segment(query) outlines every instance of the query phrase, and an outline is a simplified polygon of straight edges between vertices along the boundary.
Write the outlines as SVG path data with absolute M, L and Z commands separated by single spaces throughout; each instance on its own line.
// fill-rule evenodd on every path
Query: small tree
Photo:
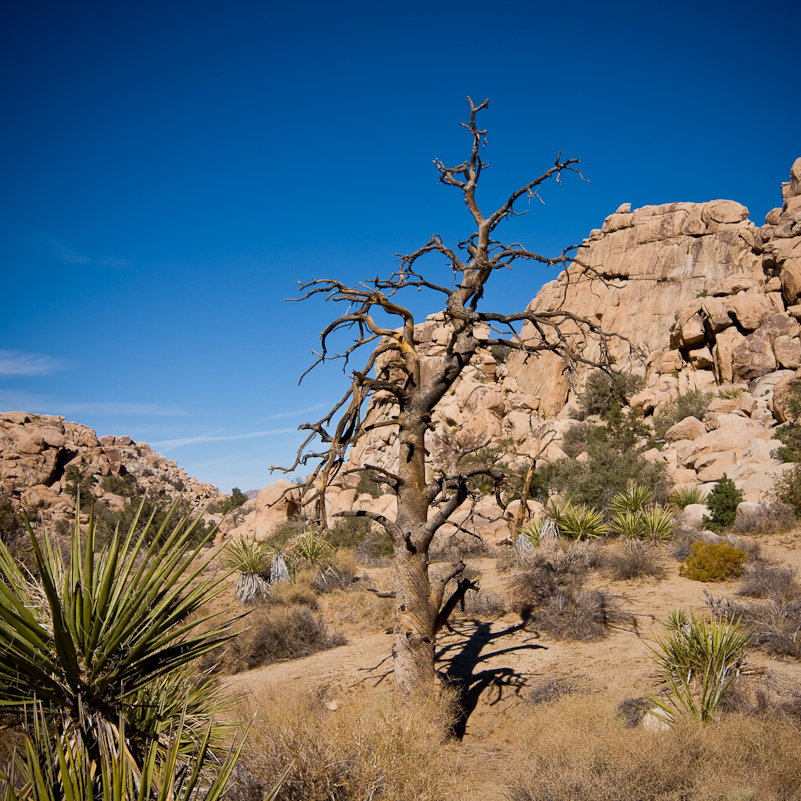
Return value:
M 606 352 L 607 335 L 596 322 L 564 308 L 508 314 L 479 311 L 485 284 L 495 272 L 523 261 L 568 268 L 572 248 L 566 248 L 558 258 L 545 258 L 516 243 L 506 245 L 496 237 L 499 224 L 518 215 L 516 204 L 523 198 L 538 198 L 543 183 L 577 171 L 578 160 L 557 158 L 554 165 L 510 194 L 503 204 L 487 216 L 479 206 L 475 187 L 487 166 L 480 154 L 486 143 L 486 130 L 478 129 L 475 116 L 489 105 L 487 100 L 476 106 L 470 98 L 470 122 L 461 124 L 471 136 L 471 149 L 467 160 L 451 168 L 435 159 L 440 182 L 461 192 L 476 230 L 452 249 L 437 235 L 416 251 L 402 257 L 395 273 L 350 287 L 334 279 L 320 279 L 301 285 L 302 299 L 322 295 L 326 300 L 345 305 L 346 311 L 327 326 L 321 335 L 321 349 L 312 368 L 330 359 L 341 359 L 346 366 L 359 348 L 370 348 L 370 353 L 360 370 L 353 370 L 351 385 L 344 396 L 321 420 L 300 427 L 310 432 L 289 472 L 311 459 L 318 463 L 304 493 L 304 503 L 316 505 L 316 520 L 326 526 L 325 493 L 333 478 L 342 470 L 349 447 L 370 429 L 380 426 L 395 426 L 398 436 L 397 468 L 393 471 L 368 465 L 358 468 L 397 494 L 397 514 L 394 520 L 370 511 L 343 511 L 340 515 L 368 517 L 384 527 L 393 541 L 395 616 L 393 649 L 396 686 L 405 694 L 434 684 L 435 637 L 457 602 L 473 584 L 466 579 L 459 580 L 455 590 L 446 599 L 446 585 L 461 574 L 465 563 L 460 560 L 441 569 L 431 569 L 428 550 L 436 533 L 471 494 L 471 480 L 484 475 L 499 487 L 505 475 L 495 464 L 462 465 L 427 479 L 425 435 L 432 423 L 432 412 L 481 348 L 499 347 L 532 355 L 547 351 L 560 356 L 571 366 L 590 362 L 578 351 L 590 336 L 600 343 L 601 363 L 608 364 Z M 400 296 L 405 290 L 430 291 L 442 299 L 443 328 L 449 333 L 445 352 L 424 382 L 413 313 L 401 303 Z M 420 260 L 433 253 L 443 258 L 452 271 L 452 282 L 437 283 L 420 272 Z M 354 332 L 353 342 L 341 353 L 329 352 L 329 340 L 342 331 Z M 369 419 L 364 411 L 370 402 L 379 399 L 392 410 L 384 419 Z
M 724 473 L 723 477 L 718 481 L 705 500 L 706 505 L 712 513 L 711 517 L 704 516 L 704 523 L 713 531 L 720 532 L 733 526 L 736 517 L 737 507 L 744 499 L 742 491 L 738 489 L 733 481 Z

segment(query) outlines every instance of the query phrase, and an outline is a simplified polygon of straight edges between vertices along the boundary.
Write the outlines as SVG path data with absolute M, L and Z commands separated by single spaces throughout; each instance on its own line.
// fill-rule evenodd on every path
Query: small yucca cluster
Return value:
M 620 536 L 631 540 L 668 541 L 677 523 L 672 513 L 658 505 L 653 504 L 653 491 L 646 487 L 630 484 L 627 490 L 615 496 L 611 504 L 611 531 Z

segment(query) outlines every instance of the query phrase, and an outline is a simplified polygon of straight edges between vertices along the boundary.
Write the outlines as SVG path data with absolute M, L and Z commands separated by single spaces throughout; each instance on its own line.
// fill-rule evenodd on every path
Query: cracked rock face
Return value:
M 91 489 L 95 497 L 114 506 L 122 505 L 123 499 L 102 490 L 102 479 L 108 476 L 131 476 L 140 490 L 173 498 L 180 496 L 188 499 L 194 512 L 200 512 L 211 502 L 220 498 L 219 490 L 212 485 L 199 482 L 185 473 L 174 461 L 165 459 L 143 442 L 135 442 L 128 436 L 105 436 L 98 439 L 94 431 L 76 423 L 66 421 L 63 417 L 16 412 L 0 413 L 0 489 L 18 505 L 28 511 L 36 510 L 69 516 L 74 508 L 74 498 L 65 491 L 67 483 L 66 472 L 70 466 L 77 468 L 84 477 L 93 477 L 96 482 Z

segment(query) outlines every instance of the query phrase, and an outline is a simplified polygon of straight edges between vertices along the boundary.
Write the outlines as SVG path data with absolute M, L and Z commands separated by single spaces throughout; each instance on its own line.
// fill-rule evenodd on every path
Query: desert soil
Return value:
M 655 633 L 661 633 L 661 622 L 676 607 L 702 614 L 707 611 L 705 590 L 717 597 L 735 595 L 736 581 L 711 584 L 690 581 L 678 575 L 678 563 L 666 556 L 667 576 L 661 581 L 645 580 L 612 582 L 599 578 L 594 581 L 614 595 L 630 620 L 612 629 L 606 638 L 591 642 L 558 641 L 545 633 L 523 629 L 519 618 L 511 614 L 496 619 L 476 620 L 457 614 L 452 620 L 454 630 L 439 637 L 439 670 L 459 677 L 468 686 L 466 717 L 462 739 L 456 744 L 471 792 L 453 797 L 502 801 L 518 768 L 516 754 L 516 721 L 527 712 L 531 690 L 553 681 L 573 691 L 599 694 L 612 705 L 656 691 L 658 682 L 647 648 Z M 245 695 L 248 708 L 256 713 L 276 691 L 303 691 L 324 688 L 327 696 L 344 704 L 348 695 L 364 688 L 377 693 L 392 692 L 390 633 L 362 633 L 346 630 L 348 644 L 301 659 L 275 664 L 230 677 L 231 691 Z M 752 652 L 747 662 L 751 672 L 775 693 L 783 694 L 801 686 L 801 664 Z M 801 531 L 789 535 L 759 538 L 763 555 L 778 563 L 801 569 Z M 482 571 L 481 590 L 502 594 L 506 577 L 497 573 L 493 559 L 481 559 L 474 563 Z

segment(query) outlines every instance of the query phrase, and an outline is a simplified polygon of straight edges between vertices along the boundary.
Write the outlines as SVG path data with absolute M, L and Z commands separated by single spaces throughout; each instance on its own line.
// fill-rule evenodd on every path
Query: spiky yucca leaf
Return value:
M 102 756 L 99 770 L 79 743 L 42 736 L 47 725 L 40 709 L 33 719 L 34 727 L 26 732 L 24 754 L 17 754 L 11 775 L 2 776 L 1 801 L 138 801 L 220 801 L 242 749 L 247 732 L 219 759 L 212 750 L 212 725 L 208 725 L 197 750 L 190 762 L 182 751 L 181 743 L 184 739 L 185 717 L 179 718 L 173 727 L 159 732 L 159 736 L 148 746 L 141 765 L 134 769 L 125 755 L 127 727 L 125 718 L 119 720 L 112 745 Z M 280 782 L 263 801 L 274 801 L 281 786 Z
M 636 513 L 645 510 L 652 501 L 654 493 L 651 488 L 630 482 L 625 491 L 614 496 L 611 502 L 611 510 L 613 514 L 625 512 Z
M 642 512 L 638 511 L 623 510 L 612 514 L 611 531 L 617 535 L 631 540 L 644 538 L 646 534 L 646 526 Z
M 652 541 L 667 541 L 671 537 L 676 525 L 676 520 L 671 512 L 658 506 L 644 510 L 641 514 L 645 530 L 645 537 Z
M 290 544 L 291 550 L 291 555 L 296 559 L 308 561 L 313 567 L 317 567 L 320 563 L 331 550 L 331 545 L 321 532 L 316 529 L 309 529 L 294 537 Z
M 223 555 L 223 564 L 239 574 L 236 592 L 237 599 L 243 603 L 250 603 L 267 598 L 270 591 L 270 583 L 268 579 L 273 559 L 273 553 L 265 543 L 252 542 L 242 539 L 237 539 L 227 545 Z
M 545 509 L 546 514 L 553 522 L 558 530 L 560 536 L 563 532 L 563 525 L 566 515 L 569 515 L 573 507 L 569 500 L 561 503 L 554 498 L 548 500 Z
M 670 499 L 672 505 L 683 511 L 688 505 L 704 503 L 706 494 L 700 486 L 686 486 L 678 489 L 673 493 Z
M 41 543 L 27 525 L 39 577 L 24 575 L 0 540 L 0 705 L 27 717 L 35 701 L 52 732 L 76 744 L 96 766 L 113 742 L 119 717 L 128 719 L 127 751 L 135 762 L 143 757 L 160 727 L 181 714 L 183 719 L 181 748 L 192 754 L 219 701 L 212 681 L 192 682 L 192 701 L 186 709 L 175 703 L 176 692 L 187 693 L 187 666 L 231 637 L 231 622 L 212 622 L 216 615 L 202 616 L 202 608 L 223 589 L 225 576 L 200 578 L 207 562 L 196 558 L 214 533 L 197 543 L 195 525 L 187 519 L 175 521 L 169 531 L 174 508 L 154 538 L 148 522 L 141 526 L 138 517 L 124 536 L 117 532 L 99 554 L 94 553 L 95 523 L 91 513 L 84 539 L 77 515 L 67 560 L 46 535 Z M 197 626 L 211 623 L 202 634 Z
M 705 722 L 713 720 L 717 713 L 726 694 L 741 671 L 745 654 L 751 642 L 751 634 L 741 627 L 739 619 L 722 619 L 708 622 L 679 610 L 673 613 L 664 626 L 665 637 L 655 637 L 655 646 L 649 646 L 655 663 L 660 669 L 669 692 L 668 702 L 651 695 L 651 699 L 672 718 L 675 711 L 684 711 Z
M 607 527 L 603 520 L 603 513 L 591 507 L 580 506 L 571 508 L 564 512 L 561 527 L 562 533 L 569 538 L 579 540 L 598 537 L 607 533 Z

